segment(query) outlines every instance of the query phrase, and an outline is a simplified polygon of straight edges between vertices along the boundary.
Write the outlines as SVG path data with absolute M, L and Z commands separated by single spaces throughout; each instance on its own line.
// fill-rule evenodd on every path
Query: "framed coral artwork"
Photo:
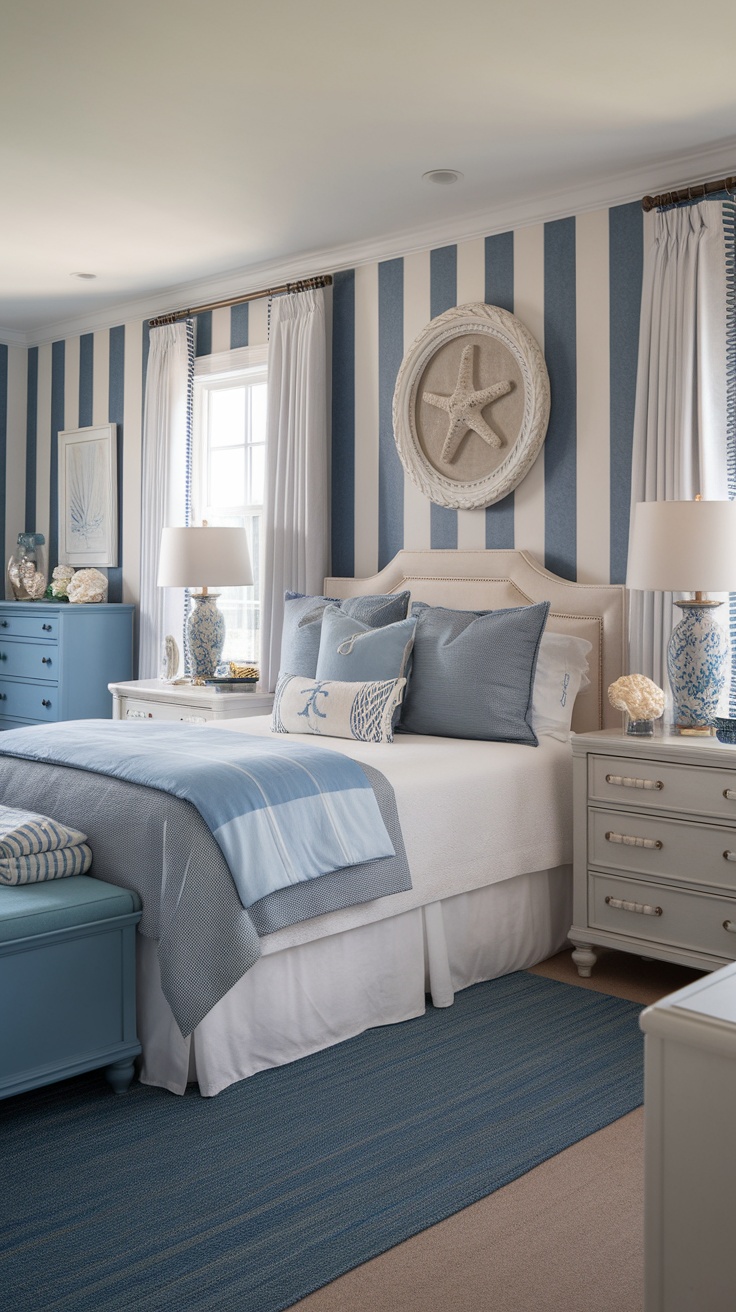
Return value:
M 80 567 L 96 566 L 113 567 L 118 563 L 117 466 L 117 426 L 112 423 L 63 431 L 58 434 L 58 473 L 59 563 Z

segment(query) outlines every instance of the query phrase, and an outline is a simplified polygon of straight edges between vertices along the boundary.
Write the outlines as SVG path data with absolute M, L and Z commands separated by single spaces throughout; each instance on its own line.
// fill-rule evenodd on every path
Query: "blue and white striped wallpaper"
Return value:
M 556 573 L 583 581 L 622 581 L 625 573 L 632 436 L 642 270 L 642 216 L 639 204 L 630 204 L 337 272 L 333 292 L 332 462 L 332 573 L 349 576 L 375 573 L 401 548 L 525 546 Z M 391 416 L 394 383 L 405 350 L 430 319 L 456 303 L 486 300 L 519 316 L 544 349 L 551 380 L 552 404 L 548 434 L 540 458 L 514 494 L 487 510 L 457 512 L 430 504 L 405 475 L 394 447 Z M 110 600 L 137 601 L 140 558 L 141 443 L 143 390 L 148 347 L 148 324 L 139 320 L 36 347 L 0 346 L 0 535 L 7 559 L 20 529 L 35 529 L 47 535 L 50 565 L 57 563 L 57 434 L 63 429 L 108 422 L 118 424 L 120 567 L 110 571 Z M 198 356 L 267 341 L 267 302 L 263 300 L 198 316 Z

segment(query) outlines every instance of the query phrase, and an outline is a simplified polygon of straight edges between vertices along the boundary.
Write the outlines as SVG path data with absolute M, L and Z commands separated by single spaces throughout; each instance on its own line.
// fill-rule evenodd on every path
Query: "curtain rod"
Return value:
M 648 212 L 655 208 L 677 204 L 687 201 L 702 199 L 710 195 L 725 191 L 732 191 L 736 186 L 736 177 L 732 176 L 712 182 L 695 184 L 670 192 L 666 192 L 653 196 L 645 196 L 641 203 L 644 212 Z
M 326 274 L 310 278 L 300 280 L 222 300 L 201 305 L 159 316 L 149 320 L 149 328 L 172 324 L 177 321 L 205 312 L 277 295 L 297 293 L 321 288 L 333 284 L 332 275 Z

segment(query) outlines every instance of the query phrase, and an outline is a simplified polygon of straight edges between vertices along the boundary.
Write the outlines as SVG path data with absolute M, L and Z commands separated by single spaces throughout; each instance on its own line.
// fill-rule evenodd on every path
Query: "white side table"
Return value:
M 113 697 L 113 719 L 153 719 L 197 723 L 270 714 L 274 695 L 248 691 L 219 691 L 211 687 L 202 687 L 185 684 L 170 685 L 155 679 L 108 684 Z
M 736 1304 L 733 1224 L 734 1182 L 736 1178 L 736 1130 L 733 1123 L 736 1104 L 736 964 L 732 964 L 668 996 L 643 1012 L 639 1020 L 645 1035 L 645 1225 L 646 1312 L 732 1312 Z

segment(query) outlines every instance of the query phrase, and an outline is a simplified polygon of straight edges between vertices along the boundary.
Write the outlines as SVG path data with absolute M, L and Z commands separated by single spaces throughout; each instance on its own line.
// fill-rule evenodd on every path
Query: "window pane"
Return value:
M 251 442 L 266 442 L 266 398 L 267 388 L 266 384 L 255 384 L 250 387 L 251 403 Z
M 214 446 L 238 444 L 244 442 L 246 393 L 243 386 L 229 388 L 213 388 L 209 390 L 209 403 L 210 443 Z
M 209 485 L 207 500 L 211 506 L 230 506 L 242 504 L 244 499 L 245 449 L 241 447 L 215 449 L 211 451 Z
M 221 660 L 225 662 L 232 660 L 242 663 L 260 664 L 260 606 L 257 599 L 260 594 L 260 536 L 261 518 L 260 514 L 241 516 L 218 516 L 213 512 L 209 523 L 225 526 L 244 526 L 248 536 L 254 580 L 254 586 L 220 589 L 218 604 L 226 622 L 226 636 Z
M 265 446 L 260 444 L 251 448 L 251 483 L 249 500 L 250 504 L 262 504 L 264 499 L 265 450 Z

